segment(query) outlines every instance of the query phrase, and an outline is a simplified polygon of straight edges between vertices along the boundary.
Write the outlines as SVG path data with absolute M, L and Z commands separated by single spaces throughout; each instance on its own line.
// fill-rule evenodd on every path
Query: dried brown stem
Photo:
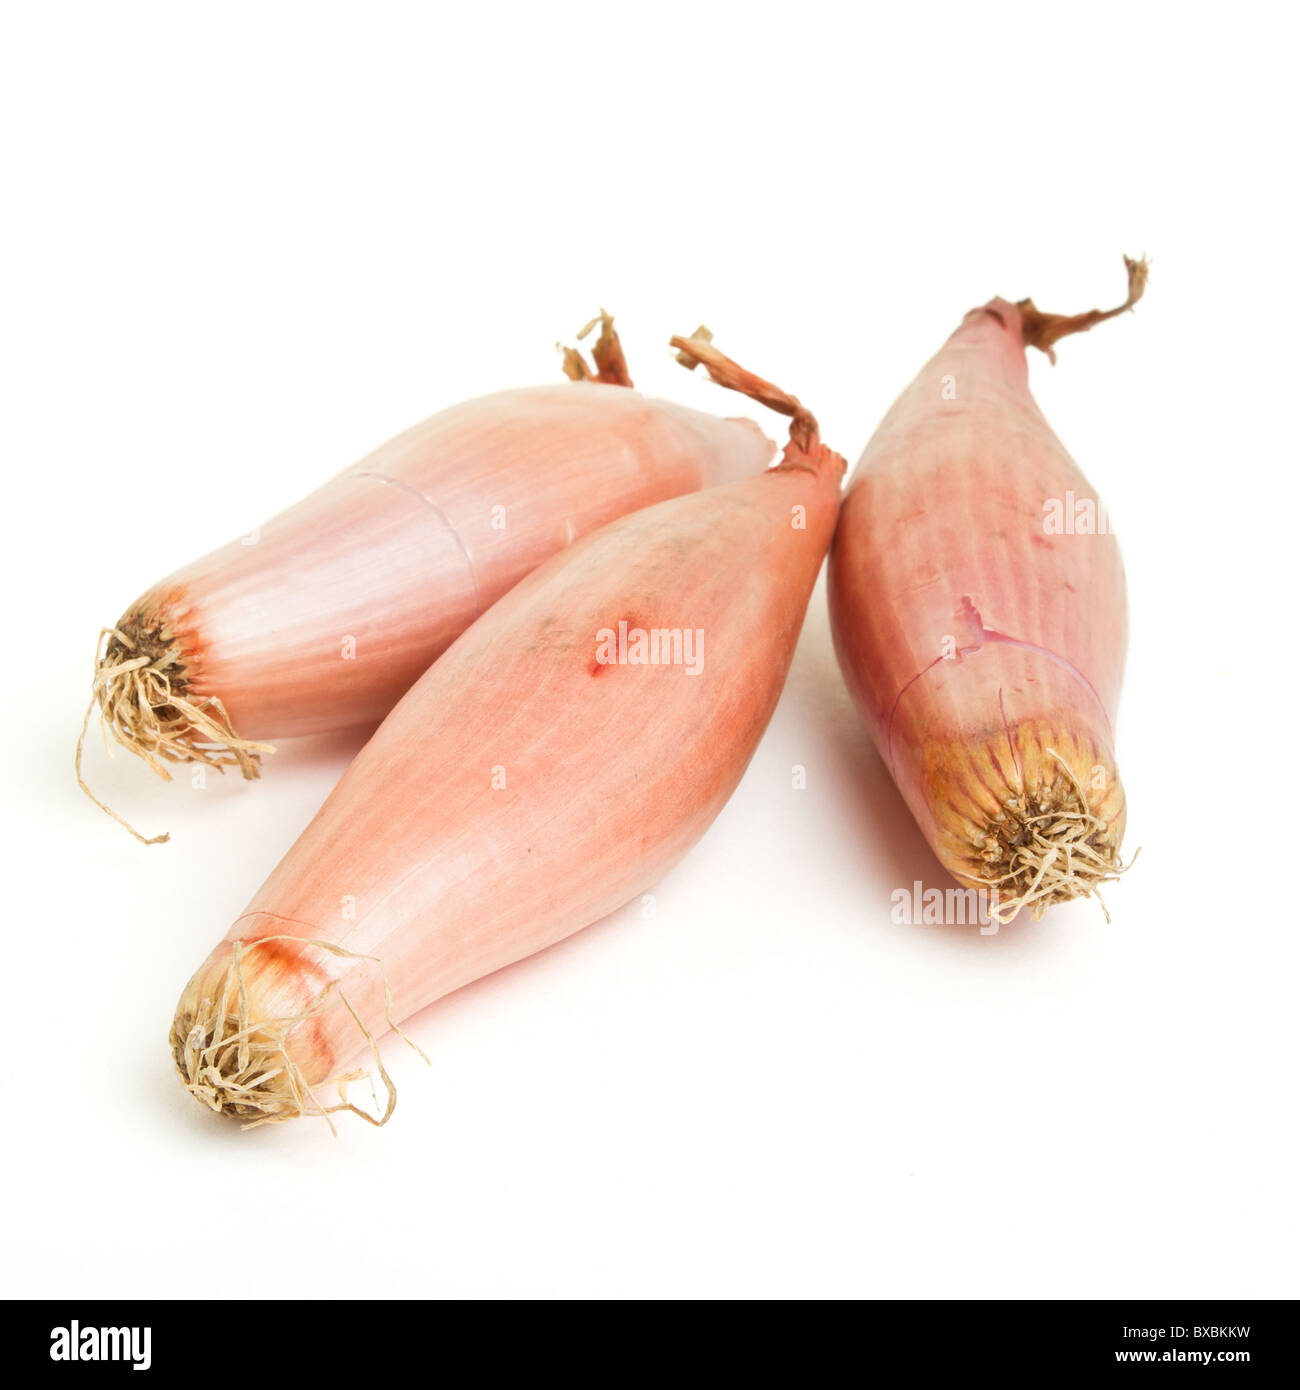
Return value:
M 578 348 L 563 346 L 563 370 L 570 379 L 576 381 L 593 380 L 602 383 L 632 387 L 633 383 L 619 337 L 615 330 L 613 317 L 601 308 L 598 315 L 582 328 L 577 335 L 579 340 L 585 339 L 598 324 L 601 331 L 592 349 L 594 372 Z
M 803 452 L 812 453 L 820 446 L 819 423 L 798 398 L 743 368 L 712 345 L 712 335 L 707 328 L 701 327 L 690 337 L 673 336 L 669 345 L 678 350 L 677 361 L 689 370 L 701 364 L 717 384 L 750 397 L 780 414 L 791 417 L 790 438 Z
M 1088 330 L 1097 324 L 1132 309 L 1144 294 L 1149 274 L 1149 263 L 1145 257 L 1135 260 L 1125 256 L 1124 260 L 1128 274 L 1128 294 L 1124 303 L 1108 311 L 1094 310 L 1071 316 L 1043 312 L 1034 305 L 1032 299 L 1020 300 L 1017 305 L 1021 316 L 1023 340 L 1026 346 L 1032 346 L 1044 352 L 1052 362 L 1056 361 L 1053 345 L 1063 337 Z

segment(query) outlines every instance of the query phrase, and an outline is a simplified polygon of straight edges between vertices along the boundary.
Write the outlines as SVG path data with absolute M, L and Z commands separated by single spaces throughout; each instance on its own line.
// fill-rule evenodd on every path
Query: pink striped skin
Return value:
M 1028 816 L 1070 801 L 1069 779 L 1052 750 L 1071 767 L 1099 824 L 1088 845 L 1104 861 L 1116 859 L 1125 820 L 1124 792 L 1115 765 L 1113 731 L 1127 645 L 1125 579 L 1117 544 L 1111 534 L 1051 534 L 1045 526 L 1045 502 L 1096 496 L 1047 423 L 1029 392 L 1022 315 L 1038 311 L 998 299 L 971 313 L 890 409 L 853 472 L 828 565 L 830 612 L 839 663 L 857 706 L 916 821 L 944 867 L 964 886 L 980 886 L 1007 871 L 1008 853 Z M 1029 886 L 1020 881 L 1001 884 L 1003 899 Z
M 133 635 L 154 631 L 179 643 L 189 699 L 220 698 L 235 732 L 246 740 L 277 739 L 379 721 L 428 666 L 479 614 L 546 558 L 611 519 L 666 498 L 756 473 L 770 461 L 773 446 L 749 420 L 723 420 L 618 386 L 581 382 L 502 392 L 453 407 L 403 433 L 243 540 L 231 543 L 170 576 L 136 602 L 117 626 Z
M 384 963 L 399 1021 L 453 990 L 564 938 L 653 886 L 705 831 L 734 790 L 772 714 L 790 663 L 810 593 L 834 527 L 844 463 L 812 437 L 763 475 L 667 501 L 614 522 L 545 563 L 474 623 L 406 694 L 353 763 L 320 812 L 188 984 L 177 1011 L 171 1041 L 183 1079 L 212 1107 L 259 1123 L 316 1108 L 288 1088 L 286 1053 L 301 1084 L 316 1086 L 339 1070 L 365 1043 L 359 1025 L 328 991 L 340 992 L 375 1036 L 388 1029 L 379 967 L 303 943 L 321 940 Z M 703 632 L 700 666 L 602 663 L 598 633 L 678 628 Z M 232 1082 L 238 1059 L 211 1041 L 235 1014 L 232 963 L 239 943 L 253 1053 L 242 1074 L 277 1072 L 250 1097 Z M 270 1021 L 290 1018 L 332 999 L 334 1005 L 278 1038 Z M 204 1068 L 225 1057 L 222 1077 Z

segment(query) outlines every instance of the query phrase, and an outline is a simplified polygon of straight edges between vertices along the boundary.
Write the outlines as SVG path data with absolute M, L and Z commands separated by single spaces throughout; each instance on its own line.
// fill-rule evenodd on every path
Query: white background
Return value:
M 4 281 L 0 320 L 5 531 L 3 1116 L 4 1292 L 21 1295 L 447 1295 L 1297 1296 L 1296 1237 L 1295 582 L 1295 37 L 1283 7 L 1005 6 L 678 5 L 9 8 L 0 37 Z M 96 633 L 155 579 L 276 511 L 404 426 L 467 395 L 557 377 L 555 349 L 602 304 L 616 312 L 639 387 L 729 414 L 741 406 L 673 366 L 663 340 L 707 321 L 724 349 L 801 394 L 851 461 L 888 405 L 969 308 L 998 293 L 1070 312 L 1121 297 L 1123 252 L 1153 255 L 1152 286 L 1138 311 L 1031 363 L 1043 410 L 1111 507 L 1129 568 L 1133 638 L 1118 741 L 1140 866 L 1109 894 L 1113 924 L 1082 903 L 987 938 L 967 929 L 890 925 L 893 888 L 945 882 L 847 703 L 818 588 L 781 708 L 740 789 L 706 838 L 659 890 L 653 921 L 635 907 L 430 1009 L 411 1025 L 435 1066 L 385 1046 L 402 1099 L 386 1130 L 302 1122 L 243 1134 L 200 1108 L 178 1085 L 164 1041 L 179 989 L 334 784 L 360 735 L 283 746 L 259 784 L 162 785 L 134 759 L 90 749 L 89 773 L 106 798 L 169 846 L 143 849 L 83 800 L 71 772 Z

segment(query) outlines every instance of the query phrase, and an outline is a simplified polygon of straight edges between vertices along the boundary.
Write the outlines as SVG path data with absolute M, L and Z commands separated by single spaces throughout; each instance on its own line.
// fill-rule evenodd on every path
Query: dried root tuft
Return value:
M 174 1020 L 169 1040 L 177 1069 L 186 1088 L 213 1111 L 243 1121 L 240 1128 L 247 1129 L 309 1115 L 324 1116 L 333 1133 L 332 1114 L 347 1111 L 378 1127 L 387 1123 L 396 1106 L 397 1090 L 383 1065 L 376 1040 L 333 980 L 306 1009 L 293 1016 L 255 1020 L 250 1013 L 243 958 L 265 942 L 288 941 L 318 948 L 344 959 L 376 962 L 382 974 L 387 1024 L 429 1064 L 429 1058 L 396 1023 L 388 977 L 379 958 L 351 952 L 330 942 L 287 935 L 273 935 L 233 944 L 231 963 L 221 980 L 220 999 L 203 998 L 195 1010 L 181 1009 Z M 295 1028 L 339 1005 L 348 1010 L 370 1049 L 387 1098 L 382 1112 L 374 1115 L 347 1100 L 348 1083 L 369 1078 L 363 1070 L 349 1071 L 317 1084 L 337 1088 L 338 1102 L 323 1103 L 288 1050 L 288 1038 Z
M 1116 879 L 1131 867 L 1137 855 L 1126 865 L 1120 862 L 1115 825 L 1104 822 L 1092 813 L 1085 793 L 1069 764 L 1051 747 L 1044 751 L 1060 765 L 1062 772 L 1032 795 L 1026 793 L 1007 799 L 1004 816 L 990 827 L 980 847 L 986 883 L 997 889 L 997 905 L 989 907 L 989 916 L 1005 926 L 1028 907 L 1034 920 L 1040 920 L 1047 905 L 1095 896 L 1108 922 L 1110 918 L 1098 887 Z
M 172 780 L 165 763 L 198 762 L 222 772 L 236 765 L 247 780 L 260 776 L 260 754 L 275 751 L 271 745 L 239 739 L 219 697 L 191 698 L 183 654 L 177 641 L 161 629 L 148 630 L 128 622 L 123 627 L 102 629 L 97 645 L 92 697 L 88 706 L 76 750 L 77 783 L 91 800 L 145 845 L 166 842 L 168 834 L 146 838 L 92 793 L 82 774 L 82 757 L 85 737 L 96 702 L 101 707 L 100 724 L 107 752 L 112 756 L 109 731 L 121 746 L 141 757 L 160 778 Z M 106 635 L 110 639 L 100 653 Z

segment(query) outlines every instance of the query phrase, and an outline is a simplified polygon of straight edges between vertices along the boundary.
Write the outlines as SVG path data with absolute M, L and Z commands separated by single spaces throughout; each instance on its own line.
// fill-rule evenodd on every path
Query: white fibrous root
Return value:
M 125 620 L 122 626 L 102 630 L 97 645 L 92 695 L 77 744 L 75 762 L 78 785 L 93 802 L 145 845 L 167 842 L 169 834 L 146 838 L 94 794 L 81 774 L 84 741 L 96 703 L 100 706 L 100 725 L 107 751 L 112 755 L 109 733 L 121 746 L 141 757 L 160 778 L 172 780 L 166 763 L 200 763 L 222 772 L 235 765 L 247 780 L 260 776 L 260 754 L 274 752 L 273 746 L 239 738 L 219 697 L 193 697 L 180 644 L 170 633 Z
M 1050 747 L 1045 753 L 1058 763 L 1063 773 L 1031 794 L 1023 792 L 1006 800 L 1004 816 L 989 828 L 978 848 L 984 863 L 984 882 L 997 890 L 997 904 L 989 907 L 989 916 L 1005 926 L 1027 908 L 1035 920 L 1040 920 L 1047 906 L 1081 897 L 1096 899 L 1109 922 L 1109 915 L 1099 889 L 1102 884 L 1116 880 L 1136 862 L 1136 852 L 1127 865 L 1120 862 L 1116 825 L 1096 817 L 1070 764 Z
M 383 1064 L 376 1040 L 335 980 L 329 983 L 305 1009 L 289 1017 L 257 1018 L 250 1006 L 244 959 L 267 941 L 293 941 L 349 960 L 374 962 L 381 969 L 387 1024 L 428 1063 L 430 1059 L 396 1023 L 388 977 L 379 958 L 355 953 L 326 941 L 287 935 L 273 935 L 233 943 L 230 964 L 222 976 L 217 998 L 203 996 L 196 1007 L 178 1009 L 169 1039 L 177 1069 L 188 1091 L 214 1112 L 240 1120 L 244 1130 L 308 1115 L 324 1116 L 333 1131 L 332 1114 L 347 1111 L 378 1127 L 386 1124 L 394 1110 L 398 1093 Z M 311 1086 L 301 1066 L 289 1053 L 289 1038 L 296 1028 L 340 1005 L 351 1015 L 370 1049 L 386 1098 L 381 1111 L 372 1085 L 377 1114 L 372 1114 L 348 1100 L 347 1084 L 371 1078 L 364 1070 L 352 1070 Z M 322 1102 L 318 1090 L 334 1086 L 339 1100 Z

